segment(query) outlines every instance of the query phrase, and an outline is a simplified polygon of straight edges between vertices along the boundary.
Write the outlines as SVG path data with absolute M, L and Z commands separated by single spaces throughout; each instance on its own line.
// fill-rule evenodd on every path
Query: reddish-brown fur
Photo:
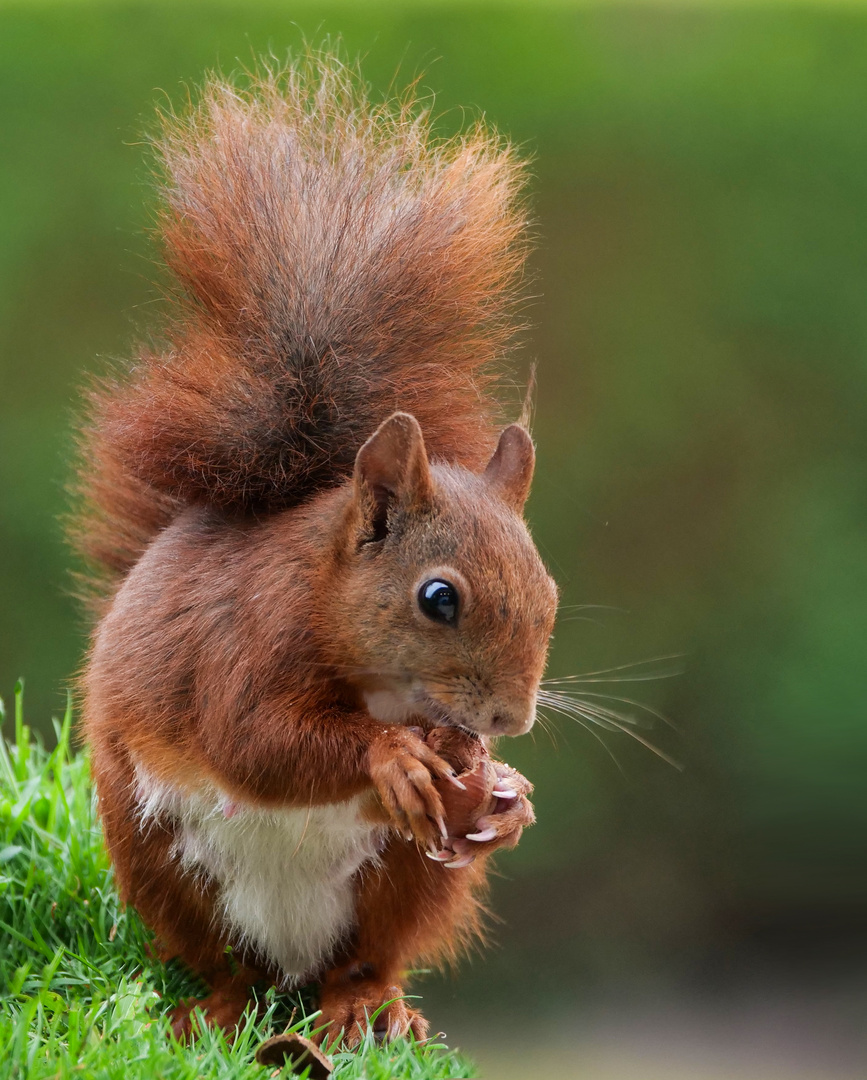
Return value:
M 128 378 L 104 384 L 93 392 L 79 490 L 84 506 L 72 534 L 104 587 L 106 569 L 121 574 L 138 560 L 149 538 L 173 516 L 175 498 L 254 510 L 290 506 L 351 474 L 356 450 L 390 413 L 403 409 L 419 419 L 433 457 L 481 468 L 496 444 L 498 363 L 514 331 L 513 312 L 526 249 L 525 222 L 518 196 L 524 165 L 484 127 L 448 141 L 434 139 L 427 115 L 413 99 L 377 105 L 368 100 L 356 74 L 331 57 L 314 56 L 278 74 L 267 73 L 245 91 L 217 79 L 209 83 L 189 117 L 166 116 L 157 149 L 163 166 L 165 199 L 160 224 L 166 260 L 177 280 L 164 349 L 143 351 Z
M 519 796 L 484 822 L 497 835 L 486 841 L 455 840 L 452 851 L 478 856 L 474 864 L 453 871 L 423 857 L 450 807 L 433 782 L 452 771 L 409 726 L 453 722 L 487 735 L 520 733 L 530 725 L 557 597 L 520 517 L 532 473 L 532 443 L 515 425 L 497 439 L 490 367 L 503 350 L 522 250 L 516 162 L 485 132 L 437 145 L 412 105 L 373 107 L 335 60 L 325 57 L 260 81 L 246 93 L 214 81 L 189 120 L 169 120 L 161 146 L 168 176 L 163 228 L 168 260 L 182 286 L 164 355 L 144 354 L 129 377 L 95 391 L 81 474 L 82 508 L 73 532 L 101 598 L 101 618 L 83 680 L 85 720 L 105 833 L 123 899 L 135 905 L 169 954 L 178 955 L 215 987 L 205 1005 L 213 1023 L 236 1023 L 254 979 L 279 975 L 250 948 L 227 967 L 227 932 L 215 918 L 213 882 L 185 872 L 174 855 L 175 826 L 171 820 L 140 824 L 134 766 L 179 792 L 194 792 L 209 782 L 246 807 L 306 808 L 364 796 L 369 817 L 394 826 L 379 860 L 356 874 L 354 929 L 320 973 L 323 1011 L 331 1032 L 355 1041 L 367 1014 L 401 993 L 402 972 L 413 963 L 452 958 L 477 931 L 487 855 L 514 842 L 532 818 L 527 781 L 499 765 Z M 421 614 L 415 602 L 418 581 L 447 572 L 462 591 L 461 624 L 445 628 Z M 421 1015 L 397 1001 L 378 1023 L 387 1034 L 427 1031 Z M 409 701 L 411 685 L 418 716 L 376 719 L 371 701 Z M 176 1029 L 189 1030 L 189 1016 L 181 1011 Z

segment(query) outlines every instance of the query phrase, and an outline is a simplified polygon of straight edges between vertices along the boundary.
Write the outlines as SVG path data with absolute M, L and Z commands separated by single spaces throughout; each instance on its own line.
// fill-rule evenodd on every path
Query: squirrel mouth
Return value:
M 447 726 L 455 728 L 474 738 L 479 738 L 480 734 L 454 717 L 447 708 L 430 696 L 426 695 L 420 702 L 421 710 L 425 718 L 429 720 L 435 726 Z
M 413 726 L 417 725 L 429 729 L 445 726 L 455 728 L 474 738 L 480 738 L 482 733 L 472 727 L 460 714 L 456 714 L 421 686 L 409 687 L 405 685 L 363 692 L 364 703 L 370 715 L 381 722 Z

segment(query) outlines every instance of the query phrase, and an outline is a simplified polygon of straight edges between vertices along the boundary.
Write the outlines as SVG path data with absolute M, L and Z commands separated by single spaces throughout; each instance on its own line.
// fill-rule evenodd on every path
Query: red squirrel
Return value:
M 530 730 L 558 596 L 521 517 L 534 466 L 534 445 L 522 425 L 502 426 L 496 394 L 526 251 L 521 165 L 509 147 L 484 128 L 439 141 L 415 100 L 375 105 L 354 72 L 329 55 L 317 55 L 239 87 L 215 77 L 186 116 L 167 116 L 158 139 L 164 194 L 158 227 L 175 282 L 162 344 L 142 349 L 130 370 L 94 387 L 84 431 L 74 541 L 87 562 L 97 616 L 82 681 L 83 714 L 102 824 L 121 895 L 153 930 L 163 956 L 180 958 L 211 987 L 199 1004 L 207 1022 L 233 1028 L 261 977 L 288 988 L 318 981 L 325 1034 L 355 1046 L 371 1021 L 378 1035 L 426 1037 L 428 1022 L 401 997 L 407 968 L 451 959 L 479 932 L 487 859 L 534 821 L 529 782 L 505 764 L 488 759 L 487 808 L 477 821 L 456 825 L 463 784 L 433 730 L 451 729 L 485 757 L 491 739 Z M 178 1035 L 193 1033 L 189 1003 L 173 1014 Z

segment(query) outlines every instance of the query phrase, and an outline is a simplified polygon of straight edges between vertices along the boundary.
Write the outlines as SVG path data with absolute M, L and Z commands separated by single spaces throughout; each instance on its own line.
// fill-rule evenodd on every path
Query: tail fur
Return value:
M 198 502 L 258 513 L 289 506 L 349 475 L 357 449 L 384 418 L 399 408 L 418 417 L 431 456 L 480 469 L 495 445 L 497 370 L 514 331 L 514 306 L 527 246 L 520 194 L 523 168 L 509 147 L 479 124 L 468 134 L 444 141 L 433 137 L 428 114 L 411 97 L 382 105 L 372 103 L 354 71 L 329 54 L 314 54 L 280 72 L 264 72 L 242 90 L 219 78 L 208 83 L 190 116 L 167 116 L 157 146 L 165 176 L 160 226 L 167 264 L 177 280 L 164 350 L 142 352 L 127 375 L 96 388 L 83 441 L 80 505 L 72 539 L 107 588 L 137 560 L 146 545 L 185 503 Z

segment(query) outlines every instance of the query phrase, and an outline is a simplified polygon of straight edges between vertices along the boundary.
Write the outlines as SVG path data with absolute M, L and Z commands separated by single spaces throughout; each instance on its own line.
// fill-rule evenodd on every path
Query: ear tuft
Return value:
M 484 477 L 496 495 L 518 513 L 522 513 L 524 505 L 528 496 L 533 475 L 535 460 L 535 452 L 531 438 L 526 429 L 518 424 L 512 424 L 502 432 L 497 447 L 484 472 Z
M 380 540 L 385 534 L 386 521 L 389 507 L 397 503 L 408 509 L 419 507 L 430 499 L 432 491 L 430 470 L 421 429 L 415 417 L 408 413 L 396 412 L 384 422 L 364 444 L 356 456 L 354 473 L 356 488 L 366 488 L 374 503 L 373 536 Z

